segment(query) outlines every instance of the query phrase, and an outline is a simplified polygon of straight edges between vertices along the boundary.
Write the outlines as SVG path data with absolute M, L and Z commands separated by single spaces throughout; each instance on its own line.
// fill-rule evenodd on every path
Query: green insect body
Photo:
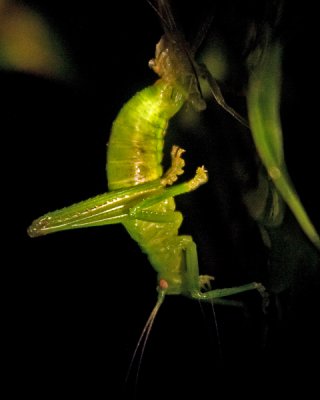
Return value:
M 196 79 L 192 71 L 188 57 L 186 63 L 181 63 L 182 52 L 176 50 L 176 43 L 163 36 L 156 48 L 156 58 L 148 63 L 161 78 L 154 84 L 139 92 L 124 105 L 113 124 L 108 146 L 107 159 L 107 173 L 110 192 L 57 211 L 49 213 L 34 221 L 27 231 L 33 237 L 68 229 L 119 223 L 123 224 L 133 239 L 137 241 L 143 251 L 147 254 L 151 264 L 158 274 L 158 295 L 157 310 L 166 294 L 182 294 L 195 299 L 224 303 L 228 301 L 219 298 L 250 290 L 258 289 L 264 295 L 264 286 L 255 282 L 236 287 L 211 290 L 210 283 L 213 277 L 199 274 L 196 246 L 191 236 L 179 236 L 178 231 L 183 219 L 182 213 L 175 211 L 174 197 L 194 190 L 207 181 L 207 173 L 203 167 L 199 167 L 193 179 L 179 184 L 172 185 L 183 172 L 184 162 L 181 156 L 184 150 L 174 145 L 171 154 L 173 163 L 167 172 L 163 175 L 162 164 L 164 139 L 169 121 L 188 99 L 199 110 L 204 108 L 205 104 L 197 88 Z
M 115 190 L 136 185 L 158 179 L 162 176 L 163 172 L 161 163 L 163 155 L 164 138 L 167 128 L 169 119 L 179 111 L 185 100 L 178 92 L 175 97 L 173 87 L 162 80 L 159 80 L 153 85 L 139 92 L 129 101 L 124 105 L 113 124 L 110 138 L 108 146 L 107 163 L 107 173 L 109 190 Z

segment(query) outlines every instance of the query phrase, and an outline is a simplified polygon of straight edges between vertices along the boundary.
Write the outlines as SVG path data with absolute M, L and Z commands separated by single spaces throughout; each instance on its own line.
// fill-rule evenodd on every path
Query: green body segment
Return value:
M 135 95 L 124 105 L 113 123 L 107 153 L 107 174 L 109 190 L 114 190 L 129 187 L 157 179 L 161 177 L 163 172 L 161 163 L 163 156 L 164 138 L 167 128 L 169 119 L 179 111 L 186 99 L 170 85 L 160 80 L 153 85 L 146 88 Z

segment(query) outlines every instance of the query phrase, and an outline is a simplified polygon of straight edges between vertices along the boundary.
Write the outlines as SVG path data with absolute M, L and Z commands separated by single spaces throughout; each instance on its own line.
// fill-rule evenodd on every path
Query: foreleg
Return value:
M 143 220 L 156 222 L 157 221 L 162 222 L 166 222 L 166 214 L 168 214 L 169 221 L 171 218 L 167 212 L 162 214 L 148 209 L 164 200 L 192 191 L 196 189 L 201 185 L 207 182 L 208 179 L 207 172 L 203 167 L 198 167 L 196 174 L 190 181 L 184 182 L 180 184 L 165 188 L 161 191 L 152 195 L 138 203 L 130 209 L 130 213 L 129 214 L 131 218 Z

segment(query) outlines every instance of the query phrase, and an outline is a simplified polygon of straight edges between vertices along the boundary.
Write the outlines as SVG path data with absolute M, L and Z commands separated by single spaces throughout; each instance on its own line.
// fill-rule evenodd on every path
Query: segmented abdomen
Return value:
M 113 124 L 107 152 L 107 169 L 108 185 L 110 190 L 128 187 L 156 179 L 162 176 L 162 166 L 161 166 L 163 146 L 163 139 L 167 126 L 168 122 L 160 112 L 161 101 L 158 88 L 153 85 L 139 92 L 124 105 Z

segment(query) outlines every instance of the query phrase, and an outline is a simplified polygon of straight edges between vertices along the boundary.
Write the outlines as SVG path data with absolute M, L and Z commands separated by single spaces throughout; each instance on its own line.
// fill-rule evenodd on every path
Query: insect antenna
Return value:
M 221 361 L 223 360 L 222 345 L 221 337 L 219 328 L 217 315 L 216 312 L 215 303 L 219 303 L 219 299 L 212 299 L 209 301 L 211 308 L 211 315 L 213 319 L 214 324 L 214 328 L 216 336 L 218 348 L 219 356 Z M 201 311 L 203 318 L 206 318 L 202 303 L 200 300 L 199 303 Z M 205 286 L 207 290 L 212 290 L 212 287 L 210 282 L 211 281 L 207 282 Z M 232 300 L 232 305 L 235 305 Z
M 219 355 L 221 362 L 223 358 L 222 349 L 222 345 L 220 332 L 218 324 L 218 321 L 215 308 L 214 303 L 213 301 L 210 301 L 212 314 L 213 315 L 214 325 L 215 326 L 217 342 L 219 354 Z
M 161 281 L 158 290 L 158 298 L 156 303 L 148 318 L 142 331 L 134 351 L 129 365 L 127 374 L 125 379 L 125 383 L 127 383 L 135 360 L 137 356 L 138 351 L 141 347 L 141 352 L 138 361 L 137 370 L 136 374 L 135 385 L 137 385 L 139 373 L 140 371 L 142 360 L 147 342 L 155 319 L 160 307 L 164 300 L 165 296 L 165 291 L 166 287 L 164 288 L 161 287 Z
M 177 34 L 182 31 L 180 31 L 177 26 L 171 10 L 166 0 L 157 0 L 157 6 L 155 6 L 151 0 L 147 0 L 148 3 L 158 16 L 160 18 L 164 32 L 169 35 L 173 33 Z
M 201 25 L 197 33 L 195 38 L 192 43 L 190 47 L 191 51 L 191 54 L 196 54 L 196 53 L 201 46 L 207 36 L 211 26 L 214 19 L 214 12 L 210 13 L 209 14 L 206 19 Z

